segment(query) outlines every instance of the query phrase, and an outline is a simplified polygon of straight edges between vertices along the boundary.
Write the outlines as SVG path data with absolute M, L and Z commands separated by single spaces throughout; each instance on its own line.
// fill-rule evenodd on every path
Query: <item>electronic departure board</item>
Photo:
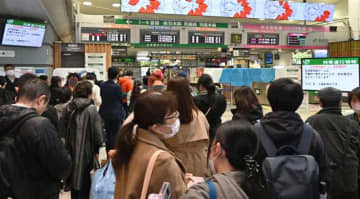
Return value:
M 278 45 L 279 43 L 279 36 L 278 34 L 274 34 L 258 33 L 248 33 L 248 44 L 253 45 Z
M 111 42 L 126 43 L 130 41 L 130 29 L 118 29 L 98 28 L 82 28 L 81 31 L 81 41 L 84 42 Z
M 288 36 L 288 45 L 291 46 L 305 46 L 306 40 L 306 38 L 307 34 L 305 33 L 289 33 Z
M 224 44 L 224 32 L 189 32 L 189 43 L 192 44 Z
M 141 42 L 144 43 L 179 43 L 180 31 L 174 30 L 141 30 L 140 32 L 141 38 Z

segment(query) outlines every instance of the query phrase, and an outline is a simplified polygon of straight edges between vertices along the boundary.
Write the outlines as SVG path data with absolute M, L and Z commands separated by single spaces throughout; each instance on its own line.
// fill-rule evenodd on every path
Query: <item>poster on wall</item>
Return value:
M 106 76 L 105 77 L 106 69 L 106 53 L 86 53 L 85 56 L 85 67 L 91 69 L 97 69 L 100 73 L 100 77 L 98 77 L 98 79 L 102 79 L 104 80 Z
M 360 85 L 359 68 L 359 57 L 349 57 L 347 58 L 308 58 L 302 59 L 301 74 L 302 86 L 304 90 L 310 90 L 317 91 L 327 87 L 334 87 L 343 91 L 348 92 L 352 90 Z
M 174 14 L 179 15 L 202 16 L 230 17 L 239 18 L 252 18 L 263 19 L 286 20 L 296 20 L 319 21 L 328 22 L 333 20 L 335 8 L 334 4 L 309 3 L 282 1 L 260 0 L 121 0 L 121 12 L 128 12 L 156 14 Z

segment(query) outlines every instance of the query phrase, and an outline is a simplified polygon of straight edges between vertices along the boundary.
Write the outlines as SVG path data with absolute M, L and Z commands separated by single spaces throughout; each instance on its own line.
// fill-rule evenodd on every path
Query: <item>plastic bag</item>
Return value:
M 91 198 L 94 199 L 112 199 L 114 198 L 115 184 L 116 179 L 115 177 L 115 173 L 110 159 L 108 163 L 102 168 L 96 171 L 96 172 L 93 179 L 91 189 Z

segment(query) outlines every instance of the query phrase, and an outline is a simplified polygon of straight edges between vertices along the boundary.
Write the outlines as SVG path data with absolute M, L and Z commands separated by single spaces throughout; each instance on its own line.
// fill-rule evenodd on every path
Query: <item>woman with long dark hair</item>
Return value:
M 208 173 L 207 158 L 207 154 L 209 143 L 209 125 L 205 116 L 196 106 L 192 98 L 188 80 L 182 77 L 175 77 L 168 82 L 167 90 L 172 92 L 176 95 L 178 106 L 178 110 L 180 114 L 180 120 L 181 124 L 179 133 L 173 138 L 165 140 L 166 143 L 170 150 L 174 152 L 176 157 L 180 159 L 183 162 L 187 172 L 197 176 L 205 177 Z
M 255 94 L 251 88 L 247 86 L 243 86 L 234 91 L 234 96 L 236 108 L 231 110 L 233 114 L 233 120 L 240 120 L 240 119 L 249 121 L 250 123 L 255 124 L 257 120 L 262 119 L 263 117 L 263 111 L 261 106 Z
M 178 198 L 182 195 L 186 188 L 184 176 L 185 172 L 181 163 L 174 157 L 172 152 L 165 145 L 164 140 L 174 137 L 178 132 L 180 127 L 179 114 L 177 111 L 177 104 L 174 96 L 167 93 L 162 93 L 153 91 L 149 91 L 139 96 L 134 105 L 134 119 L 129 123 L 122 127 L 117 137 L 115 148 L 117 152 L 113 156 L 113 164 L 116 174 L 115 199 L 125 199 L 140 198 L 142 193 L 141 188 L 144 184 L 144 180 L 146 171 L 151 158 L 156 153 L 161 152 L 155 161 L 155 165 L 153 169 L 149 185 L 147 190 L 146 197 L 150 193 L 158 193 L 163 183 L 168 181 L 171 185 L 171 194 L 172 198 Z
M 216 87 L 210 75 L 206 74 L 203 74 L 199 79 L 197 84 L 197 88 L 199 91 L 199 95 L 194 97 L 194 99 L 195 103 L 200 110 L 205 114 L 208 121 L 210 125 L 210 142 L 211 142 L 215 134 L 216 128 L 221 125 L 221 117 L 225 111 L 226 109 L 226 101 L 225 97 L 221 94 L 216 93 Z

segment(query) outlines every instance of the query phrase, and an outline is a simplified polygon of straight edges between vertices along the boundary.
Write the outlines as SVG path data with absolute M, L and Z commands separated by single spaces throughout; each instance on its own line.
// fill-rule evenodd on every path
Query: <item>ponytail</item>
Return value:
M 136 145 L 136 135 L 133 131 L 136 127 L 136 123 L 133 121 L 121 128 L 116 139 L 116 143 L 115 148 L 117 152 L 114 158 L 113 159 L 113 165 L 115 169 L 119 167 L 121 165 L 128 163 L 131 157 Z
M 212 109 L 216 108 L 216 88 L 215 84 L 211 83 L 211 84 L 207 86 L 208 96 L 210 106 Z

